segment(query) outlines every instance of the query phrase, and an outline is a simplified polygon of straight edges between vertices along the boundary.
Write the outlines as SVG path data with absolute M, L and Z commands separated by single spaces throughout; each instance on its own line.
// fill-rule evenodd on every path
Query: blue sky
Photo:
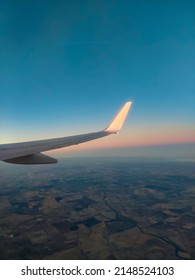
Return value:
M 133 106 L 123 131 L 113 140 L 103 139 L 84 147 L 94 148 L 109 147 L 112 140 L 112 147 L 121 147 L 142 146 L 164 144 L 192 143 L 195 139 L 194 123 L 195 117 L 195 51 L 194 47 L 195 27 L 195 2 L 190 0 L 130 1 L 100 1 L 75 1 L 46 0 L 32 1 L 13 1 L 9 0 L 1 3 L 0 16 L 0 34 L 1 38 L 0 55 L 0 101 L 1 107 L 0 142 L 5 143 L 61 136 L 100 129 L 106 125 L 126 100 L 133 100 Z

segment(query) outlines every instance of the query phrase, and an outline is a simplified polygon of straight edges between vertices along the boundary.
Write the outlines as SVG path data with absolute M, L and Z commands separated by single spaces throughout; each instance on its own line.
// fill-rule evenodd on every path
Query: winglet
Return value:
M 110 133 L 116 133 L 121 129 L 126 118 L 129 110 L 131 106 L 132 102 L 130 101 L 128 102 L 125 103 L 125 104 L 115 117 L 110 125 L 105 129 L 103 130 Z

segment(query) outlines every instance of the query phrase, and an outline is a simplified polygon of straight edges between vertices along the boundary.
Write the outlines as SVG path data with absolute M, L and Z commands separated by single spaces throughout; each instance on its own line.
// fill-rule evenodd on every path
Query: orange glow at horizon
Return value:
M 187 127 L 182 128 L 180 127 L 174 127 L 174 129 L 171 127 L 159 127 L 154 129 L 151 127 L 142 129 L 134 127 L 124 131 L 122 131 L 116 135 L 112 135 L 104 138 L 95 140 L 90 142 L 83 143 L 81 144 L 59 149 L 48 153 L 63 154 L 85 150 L 93 150 L 106 149 L 121 148 L 136 147 L 153 146 L 173 144 L 182 144 L 195 143 L 195 131 Z

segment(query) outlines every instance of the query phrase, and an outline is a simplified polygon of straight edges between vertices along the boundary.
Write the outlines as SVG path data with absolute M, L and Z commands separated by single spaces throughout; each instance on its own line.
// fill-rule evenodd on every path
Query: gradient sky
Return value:
M 102 129 L 108 124 L 118 109 L 128 100 L 133 100 L 133 105 L 124 127 L 119 135 L 84 144 L 77 149 L 91 149 L 95 150 L 111 148 L 121 149 L 122 148 L 174 144 L 186 144 L 195 142 L 195 49 L 194 45 L 195 35 L 195 2 L 191 0 L 147 0 L 132 1 L 124 0 L 65 0 L 36 0 L 32 1 L 20 0 L 1 1 L 0 8 L 0 112 L 0 142 L 5 143 L 57 137 Z M 66 148 L 59 153 L 66 155 Z

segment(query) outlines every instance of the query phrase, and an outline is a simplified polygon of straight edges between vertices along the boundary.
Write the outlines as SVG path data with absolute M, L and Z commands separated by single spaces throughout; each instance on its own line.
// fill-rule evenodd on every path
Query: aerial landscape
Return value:
M 184 260 L 183 264 L 195 259 L 195 82 L 194 78 L 195 64 L 194 28 L 195 24 L 195 0 L 152 0 L 126 1 L 84 0 L 64 1 L 60 0 L 18 1 L 1 1 L 0 16 L 1 20 L 0 37 L 1 44 L 0 57 L 0 260 Z M 61 137 L 66 137 L 68 145 L 61 145 Z M 29 165 L 42 162 L 56 164 Z M 122 114 L 115 115 L 123 105 Z M 27 165 L 19 165 L 10 163 L 23 163 Z M 51 159 L 42 156 L 42 152 Z M 31 149 L 25 142 L 30 142 Z M 39 143 L 39 150 L 35 147 Z
M 195 179 L 194 170 L 195 164 L 191 162 L 137 160 L 126 158 L 62 158 L 57 165 L 37 166 L 18 166 L 1 163 L 0 175 L 1 179 L 0 186 L 0 259 L 173 259 L 195 259 Z

